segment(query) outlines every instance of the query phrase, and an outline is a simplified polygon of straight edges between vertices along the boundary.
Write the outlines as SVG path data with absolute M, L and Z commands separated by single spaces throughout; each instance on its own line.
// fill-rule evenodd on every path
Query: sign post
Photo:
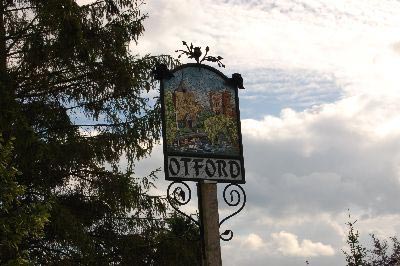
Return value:
M 190 46 L 183 42 L 188 51 L 177 50 L 198 62 L 182 65 L 170 71 L 165 65 L 159 65 L 154 72 L 156 78 L 161 81 L 161 94 L 164 164 L 164 168 L 166 180 L 173 181 L 168 188 L 168 199 L 171 205 L 175 210 L 189 218 L 200 227 L 203 255 L 203 265 L 222 265 L 221 256 L 220 240 L 229 241 L 233 236 L 232 230 L 227 230 L 220 234 L 219 229 L 222 223 L 243 209 L 246 201 L 246 196 L 244 190 L 239 184 L 245 183 L 245 175 L 240 120 L 238 89 L 243 89 L 243 81 L 240 74 L 234 73 L 230 79 L 215 68 L 202 64 L 203 61 L 217 62 L 219 66 L 224 66 L 221 62 L 221 57 L 208 56 L 209 47 L 206 48 L 206 53 L 201 60 L 201 48 Z M 179 206 L 187 204 L 191 198 L 190 188 L 184 181 L 198 181 L 198 203 L 200 216 L 198 221 L 179 210 Z M 223 199 L 230 206 L 240 206 L 238 210 L 220 221 L 218 213 L 217 183 L 228 183 L 223 192 Z
M 221 252 L 220 242 L 219 225 L 218 203 L 217 196 L 217 185 L 215 181 L 206 182 L 205 181 L 200 183 L 200 188 L 202 215 L 202 219 L 204 234 L 204 257 L 205 261 L 204 265 L 222 265 Z

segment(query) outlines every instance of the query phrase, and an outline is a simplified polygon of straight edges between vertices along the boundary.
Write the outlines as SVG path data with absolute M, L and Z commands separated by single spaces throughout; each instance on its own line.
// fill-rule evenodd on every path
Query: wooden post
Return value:
M 218 204 L 217 195 L 217 183 L 204 181 L 205 182 L 199 182 L 200 187 L 199 204 L 201 204 L 201 213 L 200 213 L 203 232 L 203 252 L 206 254 L 203 254 L 203 266 L 222 266 L 221 251 L 220 243 L 219 224 Z

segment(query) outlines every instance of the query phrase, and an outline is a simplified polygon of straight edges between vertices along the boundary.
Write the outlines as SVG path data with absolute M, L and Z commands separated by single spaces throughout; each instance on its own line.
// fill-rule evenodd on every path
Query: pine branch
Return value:
M 14 12 L 19 11 L 31 9 L 35 9 L 38 7 L 33 6 L 29 6 L 27 7 L 15 8 L 9 9 L 5 9 L 6 14 L 7 13 L 10 12 Z
M 26 27 L 22 29 L 18 32 L 11 38 L 10 36 L 9 36 L 5 38 L 11 39 L 13 40 L 11 44 L 7 47 L 6 48 L 6 53 L 8 53 L 12 50 L 14 46 L 18 41 L 24 33 L 28 31 L 28 29 L 30 29 L 35 21 L 39 16 L 39 14 L 36 14 L 34 18 L 30 21 Z
M 105 3 L 107 1 L 103 0 L 100 0 L 96 1 L 92 3 L 87 4 L 80 6 L 83 8 L 87 8 L 95 6 L 99 4 Z

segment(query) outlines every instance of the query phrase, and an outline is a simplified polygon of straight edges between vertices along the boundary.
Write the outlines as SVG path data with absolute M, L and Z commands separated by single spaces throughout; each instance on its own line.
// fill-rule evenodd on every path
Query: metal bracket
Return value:
M 171 183 L 170 183 L 167 189 L 167 199 L 170 204 L 174 210 L 193 221 L 196 225 L 200 225 L 199 221 L 196 220 L 189 215 L 186 214 L 180 210 L 179 210 L 180 205 L 181 206 L 185 205 L 190 202 L 191 198 L 191 190 L 189 186 L 185 183 L 180 181 L 175 181 Z M 174 190 L 172 187 L 175 186 Z M 175 206 L 175 204 L 179 206 Z
M 185 183 L 181 181 L 175 181 L 170 183 L 167 189 L 167 199 L 171 206 L 175 210 L 182 215 L 188 218 L 197 225 L 200 229 L 200 238 L 202 238 L 203 231 L 202 233 L 201 217 L 199 221 L 194 219 L 191 215 L 187 215 L 178 208 L 183 206 L 190 202 L 191 198 L 191 190 L 189 186 Z M 246 194 L 244 189 L 238 184 L 227 184 L 223 191 L 223 199 L 227 205 L 233 207 L 240 206 L 239 209 L 234 212 L 221 220 L 219 223 L 219 228 L 226 221 L 237 214 L 242 211 L 245 206 L 246 202 Z M 232 230 L 228 229 L 220 234 L 220 239 L 224 241 L 229 241 L 233 238 L 233 234 Z M 199 202 L 199 210 L 201 215 L 201 207 Z M 201 197 L 201 193 L 197 196 Z
M 226 204 L 233 207 L 240 206 L 240 208 L 239 209 L 223 219 L 219 222 L 219 226 L 221 229 L 221 226 L 224 222 L 237 214 L 245 207 L 246 201 L 246 194 L 244 189 L 238 184 L 229 184 L 224 188 L 223 193 L 223 198 Z M 233 238 L 233 234 L 232 230 L 228 229 L 226 230 L 220 234 L 220 239 L 224 241 L 229 241 Z M 228 194 L 227 192 L 229 188 L 230 189 Z M 230 198 L 227 198 L 229 194 Z

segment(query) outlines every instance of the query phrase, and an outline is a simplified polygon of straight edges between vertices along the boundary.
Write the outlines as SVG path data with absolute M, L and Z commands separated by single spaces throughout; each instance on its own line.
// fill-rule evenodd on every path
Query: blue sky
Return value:
M 345 261 L 341 250 L 345 248 L 347 214 L 350 209 L 364 240 L 368 241 L 368 234 L 373 233 L 381 237 L 400 235 L 400 107 L 400 74 L 400 2 L 392 0 L 373 1 L 369 0 L 278 0 L 154 0 L 142 6 L 149 16 L 145 23 L 146 31 L 137 44 L 131 44 L 133 54 L 174 54 L 175 49 L 180 49 L 182 40 L 204 47 L 208 45 L 213 55 L 221 55 L 228 68 L 220 70 L 228 76 L 236 72 L 242 73 L 246 90 L 240 92 L 242 127 L 246 173 L 248 202 L 244 211 L 226 224 L 236 233 L 232 241 L 222 244 L 223 265 L 305 265 L 305 260 L 310 260 L 310 265 L 329 266 L 344 265 Z M 157 146 L 151 156 L 137 165 L 137 175 L 143 175 L 163 165 L 162 148 Z M 167 184 L 161 175 L 154 193 L 165 194 Z M 221 206 L 221 215 L 228 211 Z M 194 202 L 188 209 L 194 211 Z
M 323 103 L 333 102 L 339 99 L 342 93 L 340 86 L 335 81 L 335 77 L 314 71 L 310 71 L 302 69 L 294 70 L 290 70 L 275 68 L 258 68 L 254 69 L 249 69 L 241 74 L 246 77 L 246 90 L 242 92 L 241 99 L 241 119 L 253 118 L 260 119 L 267 115 L 271 115 L 278 116 L 282 109 L 289 108 L 297 111 L 301 111 Z

